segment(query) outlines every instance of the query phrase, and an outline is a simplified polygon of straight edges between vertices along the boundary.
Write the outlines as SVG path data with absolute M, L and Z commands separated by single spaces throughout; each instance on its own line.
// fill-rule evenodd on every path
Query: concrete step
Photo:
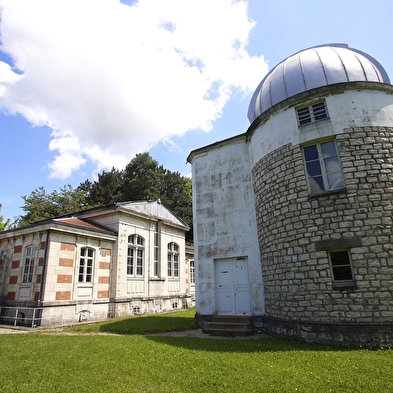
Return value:
M 210 322 L 203 329 L 204 333 L 212 335 L 223 336 L 246 336 L 254 334 L 254 330 L 252 320 L 252 318 L 247 316 L 214 316 Z

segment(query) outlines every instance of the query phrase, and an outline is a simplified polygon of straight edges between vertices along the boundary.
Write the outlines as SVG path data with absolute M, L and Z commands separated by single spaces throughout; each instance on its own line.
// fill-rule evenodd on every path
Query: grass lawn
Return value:
M 114 320 L 92 325 L 83 325 L 70 329 L 77 332 L 71 335 L 48 334 L 44 329 L 33 333 L 0 335 L 1 364 L 0 369 L 0 392 L 76 392 L 150 392 L 154 393 L 167 392 L 319 392 L 393 392 L 393 350 L 354 350 L 302 343 L 285 339 L 267 338 L 239 340 L 235 339 L 206 339 L 183 337 L 153 336 L 143 336 L 139 334 L 144 324 L 153 331 L 182 330 L 181 325 L 186 330 L 193 326 L 193 309 L 164 315 Z M 90 334 L 87 330 L 91 332 L 116 332 L 121 334 L 105 335 Z

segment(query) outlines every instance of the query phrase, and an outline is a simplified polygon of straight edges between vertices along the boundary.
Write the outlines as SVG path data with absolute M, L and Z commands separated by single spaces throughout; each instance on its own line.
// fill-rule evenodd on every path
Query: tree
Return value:
M 5 222 L 4 220 L 4 216 L 0 215 L 0 231 L 4 231 L 5 230 L 10 229 L 12 228 L 11 219 L 8 218 Z
M 166 170 L 161 166 L 159 166 L 158 162 L 151 157 L 149 153 L 140 153 L 135 156 L 126 167 L 124 173 L 124 182 L 123 186 L 124 200 L 132 201 L 143 200 L 155 200 L 160 198 L 160 192 L 159 185 L 162 180 Z
M 106 204 L 110 204 L 124 200 L 124 188 L 123 171 L 120 171 L 114 168 L 109 172 L 104 171 L 98 175 L 98 179 L 95 183 L 90 183 L 90 188 L 86 196 L 86 199 L 90 205 Z M 87 181 L 79 186 L 85 187 Z
M 183 176 L 178 172 L 166 171 L 162 179 L 159 189 L 159 193 L 161 201 L 180 218 L 190 225 L 191 229 L 186 235 L 186 240 L 192 241 L 193 237 L 192 222 L 193 222 L 192 213 L 192 186 L 191 179 Z
M 23 216 L 21 216 L 18 222 L 18 226 L 24 226 L 34 222 L 54 217 L 73 212 L 90 207 L 87 203 L 84 190 L 79 188 L 75 189 L 70 185 L 66 185 L 58 191 L 56 190 L 49 194 L 48 195 L 43 186 L 36 189 L 28 196 L 21 196 L 25 203 L 21 208 L 27 213 Z

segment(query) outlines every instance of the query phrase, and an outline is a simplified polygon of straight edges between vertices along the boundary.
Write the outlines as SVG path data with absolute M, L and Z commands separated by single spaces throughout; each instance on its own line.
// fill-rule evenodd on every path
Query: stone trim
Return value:
M 360 238 L 355 237 L 353 238 L 330 239 L 315 242 L 315 251 L 325 251 L 337 249 L 349 249 L 353 247 L 361 247 L 362 243 Z

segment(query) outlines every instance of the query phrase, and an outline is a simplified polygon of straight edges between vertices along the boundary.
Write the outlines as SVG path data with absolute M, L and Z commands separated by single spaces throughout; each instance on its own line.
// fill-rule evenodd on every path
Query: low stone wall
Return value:
M 393 347 L 393 323 L 387 323 L 374 324 L 366 323 L 309 323 L 296 321 L 282 320 L 262 316 L 254 318 L 254 326 L 261 332 L 275 336 L 282 336 L 297 339 L 311 343 L 335 344 L 347 347 L 367 348 L 389 348 Z
M 370 349 L 379 348 L 393 348 L 393 323 L 381 323 L 377 324 L 365 323 L 312 323 L 286 320 L 282 320 L 265 316 L 253 316 L 253 324 L 255 332 L 267 334 L 271 336 L 280 336 L 303 341 L 310 343 L 329 344 L 346 347 Z M 198 327 L 207 330 L 214 316 L 196 314 L 195 317 Z

